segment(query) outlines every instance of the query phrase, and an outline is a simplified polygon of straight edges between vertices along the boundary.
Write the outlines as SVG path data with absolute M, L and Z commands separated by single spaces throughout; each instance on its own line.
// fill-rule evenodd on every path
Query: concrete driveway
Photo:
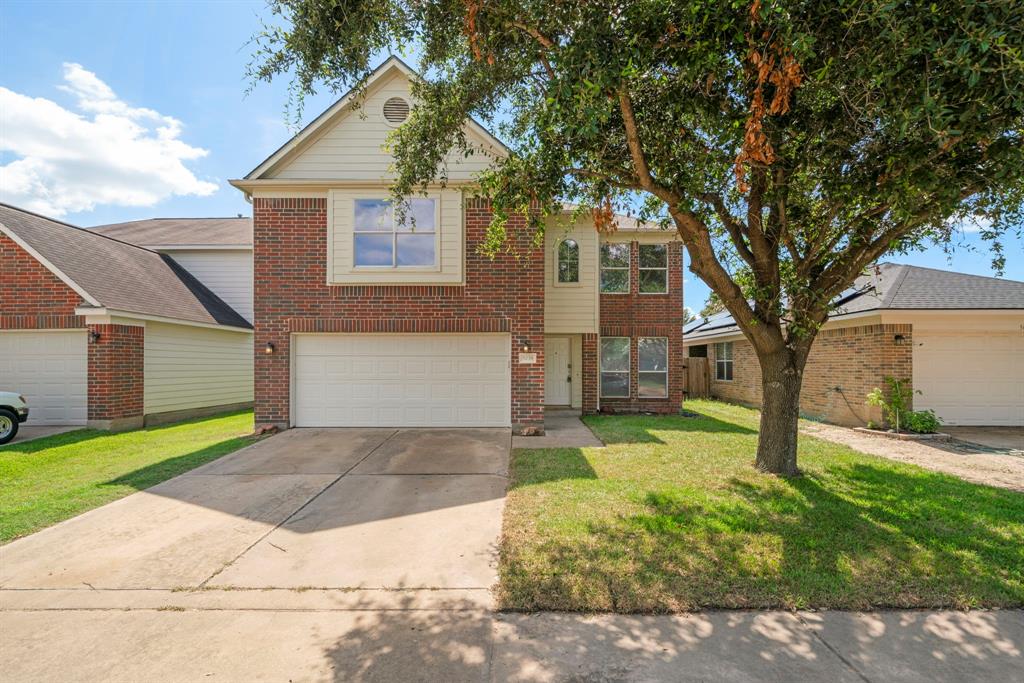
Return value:
M 506 483 L 511 436 L 508 430 L 295 429 L 266 440 L 193 471 L 4 546 L 0 566 L 0 590 L 50 590 L 48 597 L 60 603 L 60 591 L 156 591 L 312 589 L 359 592 L 364 603 L 401 588 L 443 600 L 449 590 L 482 604 L 489 600 L 489 589 L 496 580 L 496 554 Z

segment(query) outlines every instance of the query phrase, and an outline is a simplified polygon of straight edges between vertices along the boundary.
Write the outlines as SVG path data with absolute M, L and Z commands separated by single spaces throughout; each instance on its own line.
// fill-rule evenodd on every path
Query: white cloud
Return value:
M 151 206 L 171 196 L 190 195 L 207 196 L 217 191 L 217 184 L 201 180 L 183 163 L 205 157 L 209 151 L 180 141 L 182 122 L 151 109 L 134 107 L 119 99 L 110 87 L 80 64 L 64 64 L 64 83 L 59 89 L 75 97 L 77 113 L 45 98 L 31 98 L 0 86 L 0 152 L 9 153 L 18 158 L 0 167 L 0 200 L 56 218 L 70 212 L 88 211 L 98 205 Z
M 952 218 L 946 222 L 953 229 L 958 230 L 964 233 L 978 233 L 992 227 L 992 219 L 983 216 L 973 215 L 969 215 L 958 219 Z

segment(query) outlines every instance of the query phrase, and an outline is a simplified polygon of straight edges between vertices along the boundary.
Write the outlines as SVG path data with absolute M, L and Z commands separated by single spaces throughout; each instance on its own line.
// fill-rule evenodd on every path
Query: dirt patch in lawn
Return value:
M 902 441 L 856 432 L 849 428 L 819 423 L 805 423 L 801 425 L 801 432 L 836 443 L 842 444 L 861 452 L 901 462 L 910 463 L 932 470 L 958 476 L 970 482 L 989 485 L 1024 492 L 1024 457 L 1009 454 L 998 449 L 989 449 L 955 440 L 943 441 Z

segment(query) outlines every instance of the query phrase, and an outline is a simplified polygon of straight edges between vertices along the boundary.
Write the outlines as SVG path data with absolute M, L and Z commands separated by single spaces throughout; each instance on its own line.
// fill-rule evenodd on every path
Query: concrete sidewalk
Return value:
M 911 611 L 867 613 L 714 612 L 680 616 L 573 615 L 552 613 L 532 615 L 496 614 L 451 592 L 447 609 L 419 609 L 413 592 L 393 592 L 385 599 L 327 591 L 243 591 L 151 592 L 140 602 L 148 606 L 118 609 L 119 591 L 81 591 L 79 596 L 48 596 L 49 606 L 30 606 L 39 596 L 6 594 L 0 617 L 0 651 L 5 681 L 61 680 L 66 681 L 574 681 L 918 681 L 1024 681 L 1024 613 L 1017 611 L 988 612 Z

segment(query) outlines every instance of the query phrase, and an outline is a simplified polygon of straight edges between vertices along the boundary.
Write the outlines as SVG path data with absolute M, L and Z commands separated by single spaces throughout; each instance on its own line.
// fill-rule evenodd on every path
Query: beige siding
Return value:
M 439 260 L 437 269 L 407 269 L 355 268 L 353 264 L 353 227 L 354 203 L 356 199 L 388 198 L 388 191 L 381 189 L 346 189 L 329 191 L 328 200 L 328 275 L 330 283 L 359 284 L 428 284 L 432 283 L 457 284 L 463 282 L 464 240 L 462 197 L 461 191 L 449 189 L 431 192 L 428 196 L 438 203 L 439 219 L 436 248 Z
M 191 326 L 150 322 L 146 324 L 144 358 L 145 385 L 144 390 L 144 411 L 149 414 L 253 401 L 253 357 L 252 334 Z
M 265 178 L 351 180 L 374 182 L 385 181 L 393 177 L 389 169 L 393 161 L 392 155 L 386 151 L 387 137 L 395 130 L 382 116 L 384 102 L 395 95 L 410 99 L 409 82 L 403 74 L 396 72 L 391 78 L 382 80 L 372 85 L 360 109 L 347 108 L 332 125 L 327 125 L 316 138 L 308 142 L 266 174 Z M 462 182 L 471 180 L 483 169 L 487 168 L 494 153 L 475 133 L 469 132 L 469 139 L 481 151 L 466 159 L 454 151 L 448 157 L 444 170 L 450 181 Z
M 201 282 L 251 323 L 253 319 L 253 275 L 252 252 L 248 250 L 194 250 L 183 251 L 176 250 L 166 252 Z
M 582 220 L 569 227 L 563 219 L 553 220 L 546 226 L 545 235 L 545 332 L 549 334 L 566 333 L 598 333 L 598 251 L 599 237 L 590 219 Z M 580 280 L 579 285 L 557 284 L 557 250 L 559 242 L 569 238 L 573 239 L 580 245 Z

